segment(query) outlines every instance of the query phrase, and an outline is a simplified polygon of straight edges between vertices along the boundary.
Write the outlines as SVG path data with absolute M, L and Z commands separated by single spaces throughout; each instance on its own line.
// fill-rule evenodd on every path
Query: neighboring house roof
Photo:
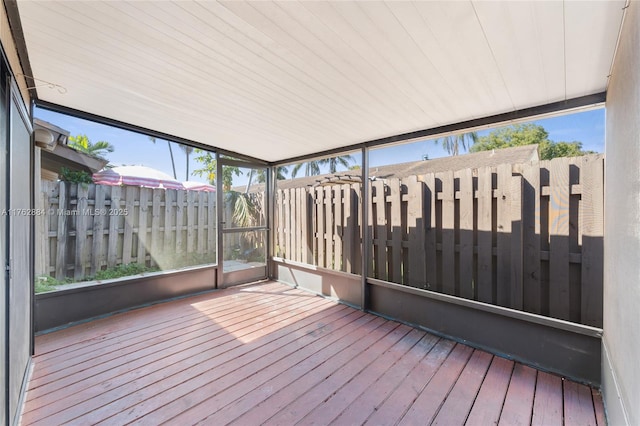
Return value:
M 381 179 L 402 178 L 408 176 L 449 171 L 456 171 L 469 168 L 494 167 L 503 164 L 521 164 L 539 160 L 537 145 L 529 145 L 490 151 L 485 151 L 441 158 L 381 166 L 371 167 L 368 173 L 371 179 Z M 353 183 L 360 182 L 361 176 L 359 170 L 353 170 L 336 173 L 282 180 L 278 180 L 278 189 L 345 183 Z M 262 189 L 263 185 L 259 187 L 255 185 L 250 189 L 253 191 Z
M 78 151 L 67 146 L 69 132 L 51 123 L 35 118 L 34 120 L 35 142 L 41 149 L 41 167 L 46 170 L 56 173 L 60 173 L 62 168 L 65 167 L 73 171 L 80 170 L 90 173 L 96 172 L 104 168 L 109 161 L 97 158 Z

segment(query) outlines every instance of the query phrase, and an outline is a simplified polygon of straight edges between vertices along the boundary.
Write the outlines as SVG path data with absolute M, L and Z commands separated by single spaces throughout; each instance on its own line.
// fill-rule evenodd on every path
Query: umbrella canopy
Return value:
M 183 187 L 188 190 L 198 191 L 215 192 L 216 190 L 215 186 L 205 183 L 193 181 L 184 181 L 186 182 L 182 182 Z
M 93 174 L 93 179 L 94 183 L 104 185 L 127 185 L 153 188 L 176 189 L 184 189 L 183 185 L 178 181 L 174 179 L 169 175 L 165 173 L 149 167 L 143 166 L 120 166 L 98 172 Z

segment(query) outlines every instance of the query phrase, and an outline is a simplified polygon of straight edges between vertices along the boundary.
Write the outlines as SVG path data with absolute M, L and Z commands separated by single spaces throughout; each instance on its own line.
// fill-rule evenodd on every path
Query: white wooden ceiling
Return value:
M 540 1 L 296 2 L 257 2 L 19 1 L 18 5 L 33 77 L 65 87 L 66 93 L 43 86 L 36 90 L 39 99 L 266 160 L 275 161 L 398 134 L 455 123 L 605 91 L 625 2 L 621 1 Z

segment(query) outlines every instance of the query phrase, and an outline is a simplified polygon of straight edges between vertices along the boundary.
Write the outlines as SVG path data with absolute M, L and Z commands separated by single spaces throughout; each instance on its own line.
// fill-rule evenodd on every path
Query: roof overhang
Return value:
M 503 116 L 548 105 L 571 105 L 571 101 L 605 93 L 626 1 L 613 1 L 433 2 L 106 2 L 26 1 L 16 3 L 38 100 L 191 141 L 270 161 L 278 161 L 400 135 L 414 135 L 426 129 L 446 129 L 457 124 Z

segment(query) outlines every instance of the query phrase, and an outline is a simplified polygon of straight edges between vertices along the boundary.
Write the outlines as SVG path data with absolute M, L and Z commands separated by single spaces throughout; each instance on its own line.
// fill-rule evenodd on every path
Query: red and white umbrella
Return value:
M 111 185 L 115 186 L 126 185 L 154 188 L 173 189 L 185 189 L 181 183 L 167 174 L 152 168 L 144 166 L 120 166 L 98 172 L 93 174 L 93 179 L 94 183 L 104 185 Z
M 181 183 L 186 190 L 198 191 L 215 192 L 216 190 L 215 186 L 205 183 L 193 181 L 186 181 Z

